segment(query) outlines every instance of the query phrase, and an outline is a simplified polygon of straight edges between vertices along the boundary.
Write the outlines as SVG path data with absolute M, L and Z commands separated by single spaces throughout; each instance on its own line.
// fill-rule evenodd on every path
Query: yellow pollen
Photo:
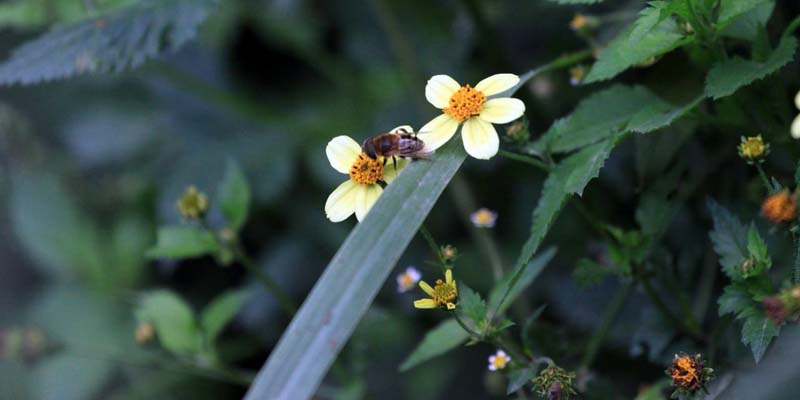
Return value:
M 587 17 L 581 14 L 576 14 L 573 19 L 570 23 L 570 27 L 574 30 L 578 30 L 582 28 L 587 25 L 588 20 Z
M 751 160 L 759 158 L 764 155 L 766 147 L 760 135 L 753 137 L 749 137 L 742 141 L 739 148 L 740 152 L 744 158 Z
M 451 283 L 446 283 L 439 279 L 438 279 L 434 288 L 433 289 L 434 292 L 432 297 L 434 301 L 441 305 L 445 305 L 452 302 L 457 297 L 456 290 L 455 286 Z
M 449 106 L 442 111 L 450 115 L 460 122 L 465 121 L 471 117 L 480 114 L 483 104 L 486 100 L 486 95 L 468 85 L 467 85 L 454 92 L 449 101 Z
M 349 170 L 349 175 L 352 181 L 359 184 L 366 185 L 374 184 L 383 179 L 383 161 L 379 158 L 373 160 L 361 152 Z
M 691 358 L 687 357 L 679 357 L 675 362 L 676 368 L 673 370 L 672 375 L 673 379 L 677 381 L 686 386 L 690 385 L 698 379 L 697 372 L 694 366 Z
M 406 288 L 410 287 L 413 283 L 413 279 L 410 274 L 406 273 L 403 273 L 401 279 L 401 283 L 402 287 Z
M 501 369 L 504 368 L 507 363 L 508 362 L 506 357 L 502 355 L 496 355 L 494 359 L 493 360 L 493 364 L 497 369 Z

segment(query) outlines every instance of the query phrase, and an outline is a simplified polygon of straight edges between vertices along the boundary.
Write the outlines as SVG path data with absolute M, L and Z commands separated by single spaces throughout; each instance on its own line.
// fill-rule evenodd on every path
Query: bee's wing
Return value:
M 395 128 L 390 131 L 390 133 L 397 134 L 413 134 L 414 130 L 411 126 L 407 125 L 403 125 Z

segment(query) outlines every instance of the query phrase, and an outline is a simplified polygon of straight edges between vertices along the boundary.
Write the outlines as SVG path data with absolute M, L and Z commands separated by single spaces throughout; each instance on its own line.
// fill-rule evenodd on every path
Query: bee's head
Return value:
M 367 139 L 363 142 L 362 147 L 362 152 L 370 158 L 372 159 L 376 159 L 377 157 L 376 150 L 372 140 L 371 139 Z

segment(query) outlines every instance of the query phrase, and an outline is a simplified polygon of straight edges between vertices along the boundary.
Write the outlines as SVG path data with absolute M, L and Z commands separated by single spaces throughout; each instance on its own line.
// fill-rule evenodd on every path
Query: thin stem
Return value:
M 794 285 L 800 285 L 800 235 L 797 235 L 797 238 L 795 240 L 795 259 L 793 271 L 793 281 Z
M 693 320 L 687 321 L 675 316 L 666 304 L 660 297 L 651 284 L 648 279 L 640 274 L 635 274 L 639 282 L 640 282 L 646 293 L 661 314 L 669 320 L 675 327 L 697 340 L 704 340 L 701 332 L 698 326 L 693 323 Z
M 760 178 L 766 189 L 769 194 L 774 194 L 774 188 L 770 182 L 770 181 L 768 177 L 762 167 L 760 163 L 756 163 L 755 166 L 759 174 Z
M 548 172 L 551 170 L 551 167 L 546 163 L 533 157 L 528 156 L 512 152 L 505 150 L 502 149 L 498 150 L 498 154 L 509 159 L 525 163 L 533 166 L 543 171 Z
M 291 298 L 272 277 L 262 271 L 256 263 L 248 256 L 244 252 L 240 245 L 236 243 L 233 250 L 236 258 L 248 271 L 256 277 L 260 282 L 278 301 L 283 309 L 290 317 L 294 316 L 298 308 Z
M 458 313 L 459 312 L 453 311 L 452 314 L 459 325 L 468 333 L 474 338 L 481 340 L 483 339 L 483 336 L 479 333 L 473 330 L 466 325 L 460 317 Z
M 437 259 L 442 267 L 442 268 L 446 268 L 447 263 L 445 261 L 441 253 L 441 249 L 437 243 L 428 229 L 427 229 L 423 223 L 419 228 L 419 232 L 423 237 L 430 248 L 431 251 Z
M 632 291 L 636 281 L 633 281 L 625 286 L 622 290 L 617 291 L 615 296 L 608 305 L 604 313 L 603 321 L 590 340 L 585 351 L 580 365 L 582 369 L 588 369 L 593 363 L 600 347 L 605 340 L 614 322 L 621 312 L 625 303 Z

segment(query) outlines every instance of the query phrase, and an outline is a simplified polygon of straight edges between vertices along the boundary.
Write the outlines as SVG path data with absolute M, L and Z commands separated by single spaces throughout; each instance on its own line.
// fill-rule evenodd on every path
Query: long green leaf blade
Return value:
M 305 399 L 311 397 L 341 348 L 346 342 L 353 330 L 445 187 L 466 157 L 460 140 L 451 140 L 429 161 L 412 162 L 384 192 L 365 219 L 355 227 L 332 260 L 284 334 L 247 394 L 246 399 Z

